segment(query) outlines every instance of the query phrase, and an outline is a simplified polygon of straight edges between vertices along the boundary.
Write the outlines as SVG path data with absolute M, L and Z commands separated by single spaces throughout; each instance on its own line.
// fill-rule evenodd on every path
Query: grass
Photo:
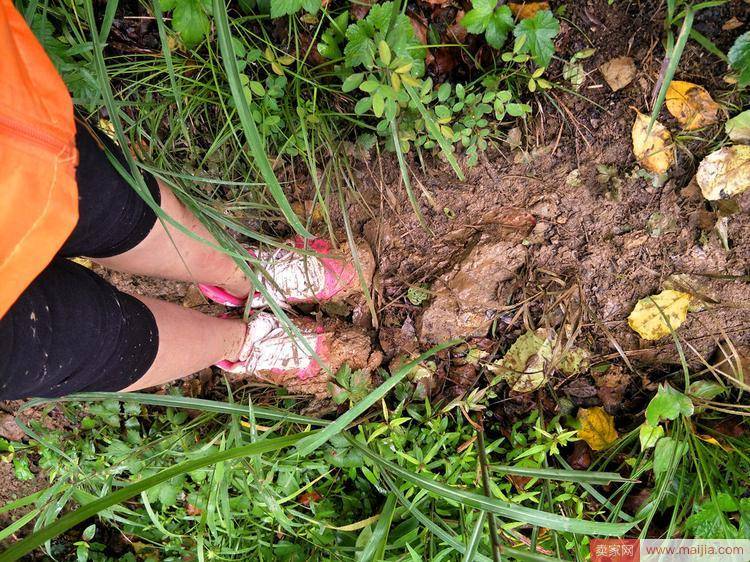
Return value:
M 659 420 L 662 444 L 643 448 L 639 441 L 641 416 L 585 470 L 573 470 L 568 463 L 578 424 L 568 407 L 551 414 L 540 402 L 506 426 L 491 420 L 487 414 L 503 397 L 498 387 L 484 386 L 451 402 L 421 395 L 417 377 L 434 372 L 433 354 L 448 355 L 447 365 L 473 360 L 472 349 L 449 341 L 391 372 L 379 372 L 384 382 L 331 421 L 303 416 L 298 400 L 278 392 L 226 388 L 211 399 L 145 394 L 89 394 L 27 405 L 62 411 L 69 429 L 52 431 L 30 423 L 28 445 L 0 444 L 22 479 L 31 460 L 48 475 L 50 487 L 0 508 L 0 514 L 25 506 L 30 512 L 0 532 L 4 540 L 27 524 L 34 529 L 0 554 L 0 561 L 15 560 L 41 548 L 51 556 L 105 562 L 114 535 L 128 546 L 118 560 L 529 560 L 586 560 L 591 536 L 727 536 L 750 533 L 750 507 L 744 495 L 750 470 L 750 436 L 729 436 L 716 428 L 728 415 L 748 416 L 741 371 L 711 367 L 695 373 L 683 355 L 683 370 L 669 376 L 693 411 Z M 111 132 L 134 152 L 121 172 L 146 199 L 141 173 L 157 175 L 196 213 L 262 292 L 262 271 L 237 240 L 270 247 L 294 233 L 306 236 L 313 228 L 356 241 L 349 217 L 344 213 L 338 230 L 335 217 L 352 202 L 373 215 L 353 184 L 353 148 L 393 151 L 412 207 L 419 213 L 420 197 L 411 189 L 411 167 L 444 159 L 458 178 L 478 154 L 504 137 L 504 121 L 530 113 L 524 89 L 541 74 L 521 47 L 509 45 L 490 67 L 472 71 L 471 80 L 447 88 L 408 70 L 400 91 L 394 85 L 395 69 L 417 62 L 419 46 L 404 48 L 402 65 L 377 42 L 371 65 L 348 65 L 344 37 L 332 31 L 341 8 L 308 24 L 303 13 L 290 17 L 281 41 L 264 11 L 229 11 L 217 0 L 211 6 L 215 36 L 190 49 L 175 48 L 174 15 L 150 5 L 160 45 L 157 50 L 127 52 L 107 49 L 119 4 L 112 2 L 99 14 L 91 0 L 28 3 L 26 12 L 72 88 L 79 110 Z M 576 291 L 544 289 L 511 310 L 515 318 L 544 325 L 556 314 L 575 329 L 553 349 L 556 357 L 572 349 L 585 318 L 570 311 Z M 691 7 L 682 13 L 669 1 L 669 32 L 682 21 L 683 32 L 669 43 L 670 59 L 662 89 L 668 87 L 687 37 L 697 39 L 690 23 Z M 288 195 L 295 185 L 307 182 L 309 201 L 320 209 L 321 220 L 295 209 Z M 313 63 L 313 44 L 328 32 L 339 53 Z M 372 92 L 342 89 L 346 79 L 360 72 L 377 83 Z M 370 95 L 372 108 L 377 90 L 383 98 L 383 115 L 356 107 Z M 406 3 L 394 2 L 383 33 L 394 29 Z M 719 386 L 708 392 L 690 384 L 711 378 Z M 269 298 L 274 313 L 287 320 L 284 311 Z M 476 66 L 482 60 L 461 46 Z M 602 362 L 600 370 L 621 366 Z

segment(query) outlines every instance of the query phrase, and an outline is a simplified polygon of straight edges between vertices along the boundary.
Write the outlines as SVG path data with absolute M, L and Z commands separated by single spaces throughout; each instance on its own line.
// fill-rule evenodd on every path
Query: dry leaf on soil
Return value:
M 612 59 L 598 68 L 604 77 L 607 83 L 613 91 L 617 91 L 623 88 L 632 82 L 636 75 L 636 68 L 632 57 L 623 56 Z
M 505 379 L 513 391 L 522 393 L 534 391 L 546 382 L 545 371 L 545 367 L 548 361 L 552 358 L 553 334 L 548 334 L 545 329 L 541 328 L 536 331 L 528 331 L 517 338 L 503 358 L 488 366 L 488 369 L 501 379 Z
M 665 174 L 675 160 L 675 150 L 670 132 L 658 121 L 654 122 L 650 132 L 648 130 L 650 118 L 636 110 L 636 118 L 632 130 L 633 151 L 639 164 L 652 173 Z
M 578 419 L 581 425 L 578 434 L 593 450 L 597 451 L 605 449 L 610 445 L 618 438 L 618 434 L 614 426 L 614 418 L 608 414 L 600 407 L 595 407 L 591 408 L 581 408 L 578 412 Z
M 538 11 L 550 9 L 549 2 L 514 3 L 510 1 L 509 7 L 514 16 L 519 20 L 530 18 L 534 16 Z
M 722 148 L 708 155 L 699 165 L 696 178 L 704 197 L 709 200 L 716 200 L 730 198 L 743 192 L 750 188 L 750 146 L 742 145 L 735 145 Z
M 705 88 L 689 82 L 673 80 L 669 85 L 666 95 L 666 105 L 668 110 L 677 120 L 684 130 L 691 131 L 716 123 L 718 119 L 719 106 L 711 97 L 709 93 Z
M 524 393 L 534 391 L 546 382 L 546 372 L 549 363 L 553 358 L 553 349 L 557 340 L 554 330 L 541 328 L 535 331 L 528 331 L 518 338 L 503 357 L 503 358 L 486 367 L 500 379 L 506 380 L 513 391 Z M 578 347 L 572 347 L 563 353 L 559 360 L 555 363 L 554 368 L 566 376 L 572 376 L 589 368 L 590 352 Z
M 660 293 L 640 300 L 636 305 L 628 318 L 628 325 L 644 339 L 649 340 L 657 340 L 668 335 L 682 324 L 686 318 L 691 299 L 689 294 L 673 290 L 665 290 Z M 665 320 L 664 316 L 669 320 L 669 325 Z
M 746 110 L 726 121 L 725 126 L 726 133 L 733 142 L 743 144 L 750 143 L 750 110 Z

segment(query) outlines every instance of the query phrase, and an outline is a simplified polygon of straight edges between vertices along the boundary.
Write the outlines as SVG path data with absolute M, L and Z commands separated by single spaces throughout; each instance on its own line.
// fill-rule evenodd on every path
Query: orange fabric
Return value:
M 39 43 L 10 0 L 0 0 L 0 316 L 1 318 L 29 284 L 49 263 L 73 230 L 78 217 L 75 171 L 78 156 L 75 147 L 75 127 L 72 101 L 65 85 Z

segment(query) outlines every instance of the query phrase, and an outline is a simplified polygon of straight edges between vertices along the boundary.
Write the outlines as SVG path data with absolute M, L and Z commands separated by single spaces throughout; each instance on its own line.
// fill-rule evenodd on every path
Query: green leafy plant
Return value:
M 476 34 L 484 34 L 488 44 L 495 49 L 501 49 L 505 43 L 509 34 L 515 27 L 514 19 L 509 7 L 504 4 L 498 6 L 498 0 L 472 0 L 472 9 L 467 12 L 460 21 L 461 25 L 466 28 L 469 33 Z
M 728 53 L 728 59 L 730 67 L 738 73 L 738 87 L 743 88 L 750 84 L 750 32 L 746 32 L 737 38 Z
M 210 21 L 209 17 L 212 12 L 212 5 L 210 0 L 158 0 L 162 11 L 172 11 L 172 27 L 179 36 L 187 48 L 194 47 L 204 39 L 208 34 L 210 30 Z
M 330 59 L 340 59 L 343 55 L 341 47 L 344 40 L 349 20 L 349 10 L 343 12 L 333 19 L 330 26 L 322 33 L 317 45 L 318 52 L 324 57 Z
M 365 18 L 348 26 L 346 33 L 347 44 L 344 51 L 345 63 L 350 68 L 364 66 L 368 71 L 389 66 L 393 60 L 401 59 L 404 64 L 412 64 L 409 70 L 411 75 L 418 77 L 424 73 L 425 50 L 417 38 L 415 34 L 409 18 L 398 10 L 398 4 L 388 0 L 388 2 L 373 5 Z M 388 47 L 388 51 L 384 51 L 383 44 Z
M 514 52 L 528 52 L 539 67 L 547 67 L 551 61 L 555 51 L 553 39 L 560 31 L 559 22 L 549 10 L 540 10 L 531 17 L 521 20 L 516 26 L 513 31 L 515 39 Z
M 328 388 L 334 400 L 338 404 L 342 404 L 348 401 L 352 405 L 359 402 L 371 391 L 370 374 L 362 370 L 358 370 L 352 371 L 346 363 L 335 375 L 334 381 L 328 383 Z
M 498 7 L 498 0 L 472 0 L 472 9 L 467 12 L 459 22 L 472 34 L 484 34 L 485 39 L 490 46 L 498 50 L 502 48 L 511 32 L 515 38 L 514 52 L 517 54 L 528 53 L 539 67 L 545 67 L 549 65 L 555 50 L 553 39 L 560 31 L 559 22 L 549 10 L 539 10 L 531 17 L 523 19 L 516 24 L 509 6 L 503 4 Z
M 321 9 L 321 0 L 272 0 L 270 3 L 270 13 L 272 18 L 276 18 L 288 15 L 292 15 L 302 10 L 315 15 Z

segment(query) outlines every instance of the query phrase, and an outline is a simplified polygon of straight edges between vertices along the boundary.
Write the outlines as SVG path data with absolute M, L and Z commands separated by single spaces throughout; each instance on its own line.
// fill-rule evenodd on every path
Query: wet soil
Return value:
M 750 345 L 750 285 L 747 278 L 750 255 L 750 192 L 737 199 L 739 210 L 727 218 L 727 249 L 713 228 L 719 214 L 697 194 L 692 181 L 699 160 L 715 148 L 721 125 L 701 132 L 699 139 L 678 138 L 678 160 L 665 184 L 658 186 L 638 175 L 630 137 L 635 107 L 645 111 L 661 66 L 661 15 L 655 2 L 629 3 L 615 9 L 604 1 L 572 4 L 557 44 L 562 59 L 590 46 L 597 48 L 594 56 L 584 61 L 587 77 L 579 94 L 552 91 L 546 102 L 537 98 L 537 117 L 522 125 L 521 146 L 514 149 L 505 144 L 487 152 L 461 183 L 445 164 L 432 160 L 424 169 L 413 161 L 414 182 L 424 194 L 419 205 L 432 234 L 422 228 L 406 197 L 397 166 L 373 161 L 360 168 L 359 189 L 372 208 L 383 209 L 376 217 L 362 213 L 359 205 L 347 209 L 376 251 L 380 283 L 377 287 L 383 326 L 397 326 L 408 318 L 417 326 L 417 335 L 423 347 L 449 337 L 484 337 L 494 322 L 508 320 L 531 292 L 528 280 L 542 271 L 553 275 L 565 286 L 579 288 L 574 305 L 586 311 L 583 335 L 600 361 L 618 356 L 615 341 L 635 363 L 677 363 L 678 355 L 670 338 L 648 343 L 627 327 L 626 318 L 638 299 L 660 291 L 678 273 L 684 290 L 707 297 L 679 330 L 690 362 L 696 366 L 713 354 L 720 339 L 730 338 L 739 345 Z M 676 78 L 697 82 L 724 103 L 739 103 L 723 79 L 726 69 L 718 59 L 690 42 Z M 746 3 L 732 2 L 722 8 L 701 13 L 696 27 L 726 48 L 743 28 L 728 33 L 720 28 L 731 16 L 747 22 L 750 10 Z M 633 57 L 637 74 L 629 85 L 614 93 L 597 68 L 610 60 L 622 56 Z M 433 299 L 421 307 L 413 307 L 404 297 L 409 287 L 428 284 Z M 514 325 L 542 323 L 542 317 L 515 318 Z M 675 133 L 680 130 L 666 111 L 660 119 Z

